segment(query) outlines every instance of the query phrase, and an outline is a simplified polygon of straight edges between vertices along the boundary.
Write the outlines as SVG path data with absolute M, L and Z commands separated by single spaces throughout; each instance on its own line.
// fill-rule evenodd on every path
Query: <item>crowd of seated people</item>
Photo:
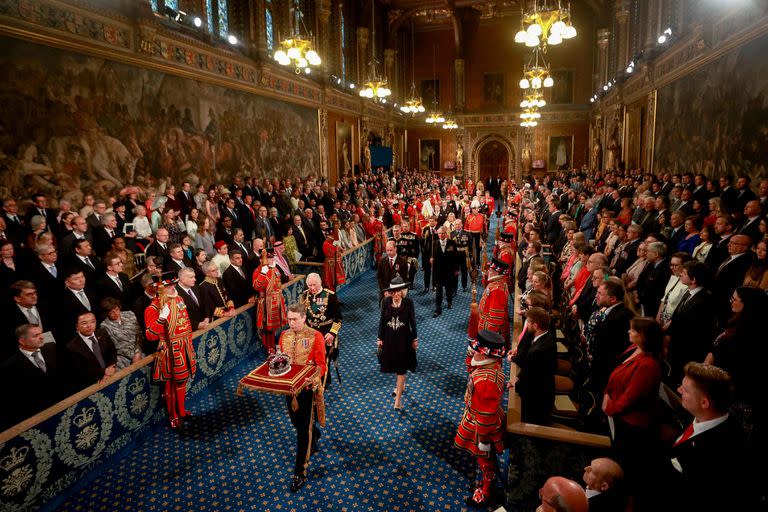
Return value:
M 766 259 L 766 213 L 768 209 L 768 180 L 762 180 L 756 195 L 746 177 L 709 180 L 698 174 L 650 176 L 636 171 L 589 174 L 574 171 L 529 181 L 518 198 L 523 238 L 519 245 L 520 265 L 516 280 L 522 292 L 519 312 L 524 325 L 520 345 L 547 330 L 559 329 L 568 353 L 556 355 L 547 347 L 547 363 L 535 363 L 541 382 L 566 376 L 574 382 L 566 391 L 579 409 L 575 419 L 558 415 L 552 391 L 535 395 L 520 390 L 523 421 L 534 416 L 539 424 L 568 421 L 577 428 L 610 436 L 611 445 L 610 475 L 604 489 L 610 489 L 620 476 L 623 491 L 637 510 L 660 510 L 671 501 L 664 493 L 671 481 L 690 494 L 675 494 L 677 509 L 715 510 L 735 503 L 756 504 L 759 494 L 745 468 L 752 454 L 765 452 L 766 416 L 759 370 L 768 356 L 760 314 L 768 310 Z M 585 474 L 590 505 L 603 483 Z M 531 363 L 514 353 L 522 376 L 531 372 Z M 688 415 L 677 415 L 667 392 L 672 391 Z M 526 405 L 526 400 L 544 400 L 544 404 Z M 568 363 L 551 362 L 559 355 Z

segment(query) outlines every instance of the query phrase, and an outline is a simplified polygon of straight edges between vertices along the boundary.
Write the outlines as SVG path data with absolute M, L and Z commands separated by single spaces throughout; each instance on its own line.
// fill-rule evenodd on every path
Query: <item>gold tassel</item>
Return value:
M 291 406 L 292 411 L 295 412 L 298 410 L 298 404 L 296 396 L 295 395 L 292 399 Z

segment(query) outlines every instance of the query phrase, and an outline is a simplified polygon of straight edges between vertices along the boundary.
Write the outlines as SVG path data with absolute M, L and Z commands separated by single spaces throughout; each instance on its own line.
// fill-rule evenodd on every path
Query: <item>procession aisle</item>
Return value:
M 253 359 L 245 362 L 191 404 L 196 420 L 180 434 L 163 427 L 68 498 L 60 509 L 65 511 L 164 510 L 225 511 L 278 510 L 462 511 L 474 469 L 471 458 L 453 447 L 453 437 L 462 413 L 467 374 L 464 364 L 470 293 L 459 290 L 451 311 L 444 308 L 442 316 L 433 320 L 434 294 L 409 293 L 415 303 L 419 341 L 417 373 L 409 375 L 402 413 L 393 409 L 394 375 L 380 374 L 375 354 L 379 312 L 374 273 L 367 273 L 339 293 L 344 319 L 341 335 L 340 371 L 343 385 L 336 378 L 326 396 L 327 424 L 320 442 L 321 451 L 310 460 L 308 484 L 296 494 L 289 493 L 295 449 L 295 435 L 282 397 L 250 393 L 243 397 L 235 396 L 237 380 L 261 361 Z M 424 283 L 420 271 L 416 278 L 419 289 Z

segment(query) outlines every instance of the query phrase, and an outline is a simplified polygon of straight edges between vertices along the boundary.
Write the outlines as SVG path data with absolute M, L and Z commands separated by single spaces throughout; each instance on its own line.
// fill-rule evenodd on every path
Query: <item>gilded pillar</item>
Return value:
M 594 88 L 597 89 L 606 83 L 608 79 L 608 65 L 609 61 L 608 56 L 608 50 L 610 35 L 610 31 L 607 29 L 599 29 L 597 35 L 598 58 L 597 81 Z
M 629 11 L 625 9 L 616 12 L 617 24 L 617 50 L 616 69 L 612 71 L 614 74 L 619 75 L 623 74 L 629 61 L 629 31 L 628 29 Z
M 384 50 L 384 76 L 388 81 L 388 86 L 395 96 L 397 96 L 396 75 L 395 71 L 396 51 L 395 49 L 388 48 Z
M 367 49 L 369 34 L 369 29 L 366 27 L 359 27 L 357 30 L 357 56 L 356 60 L 357 64 L 357 75 L 356 82 L 361 85 L 365 80 L 368 71 L 368 58 Z
M 465 64 L 464 59 L 460 59 L 456 58 L 454 62 L 454 87 L 455 95 L 454 102 L 456 111 L 463 111 L 465 104 Z

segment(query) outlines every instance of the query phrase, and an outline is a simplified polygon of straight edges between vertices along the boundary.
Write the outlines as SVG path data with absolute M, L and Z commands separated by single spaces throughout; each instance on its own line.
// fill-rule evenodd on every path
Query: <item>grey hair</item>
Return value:
M 658 255 L 662 257 L 666 256 L 667 249 L 665 244 L 661 242 L 654 242 L 647 245 L 647 250 L 653 251 L 657 253 Z
M 309 273 L 306 277 L 305 281 L 308 283 L 312 280 L 316 280 L 318 282 L 322 285 L 322 280 L 319 274 L 314 272 L 313 273 Z
M 41 243 L 43 244 L 38 244 L 35 249 L 37 255 L 39 256 L 49 252 L 55 248 L 50 244 L 43 243 Z
M 213 268 L 218 268 L 218 266 L 215 262 L 211 261 L 206 261 L 208 262 L 203 263 L 201 269 L 202 267 L 202 271 L 206 274 Z
M 42 215 L 35 215 L 31 217 L 30 221 L 30 225 L 33 230 L 39 229 L 46 220 Z
M 184 275 L 189 274 L 193 274 L 193 276 L 195 272 L 193 268 L 188 267 L 184 267 L 178 271 L 178 277 L 180 278 Z

